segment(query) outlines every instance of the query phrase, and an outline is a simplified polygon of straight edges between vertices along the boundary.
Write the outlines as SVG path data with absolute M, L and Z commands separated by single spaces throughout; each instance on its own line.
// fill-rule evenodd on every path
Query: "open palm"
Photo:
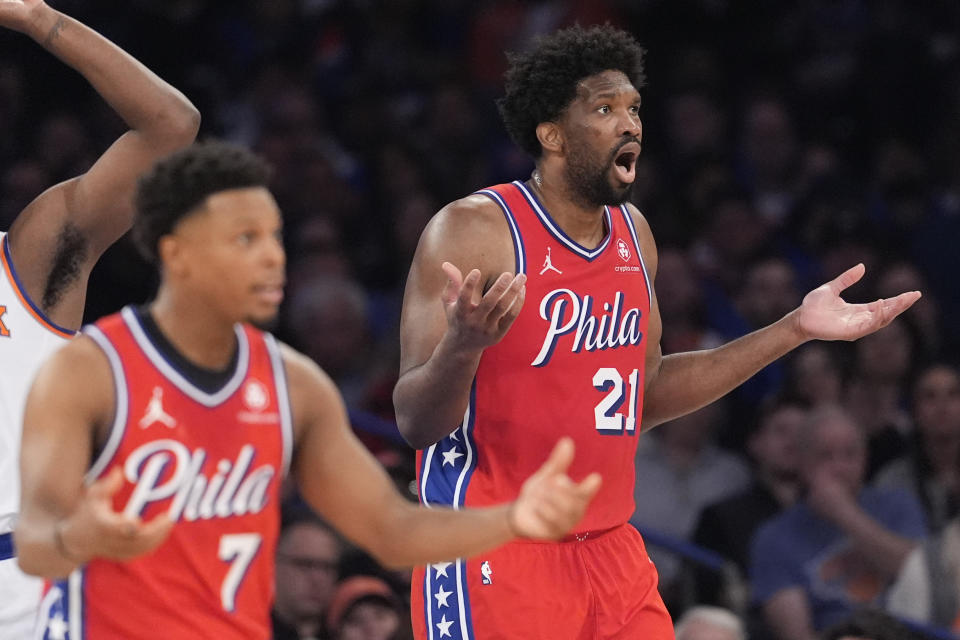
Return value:
M 44 4 L 42 0 L 0 0 L 0 26 L 19 31 L 24 31 L 29 24 L 36 9 Z
M 805 337 L 812 339 L 833 340 L 855 340 L 886 326 L 897 316 L 908 308 L 922 296 L 918 291 L 904 292 L 892 298 L 881 299 L 865 304 L 849 304 L 840 297 L 841 292 L 860 280 L 865 272 L 864 264 L 858 264 L 831 281 L 809 292 L 804 298 L 798 312 L 799 329 Z

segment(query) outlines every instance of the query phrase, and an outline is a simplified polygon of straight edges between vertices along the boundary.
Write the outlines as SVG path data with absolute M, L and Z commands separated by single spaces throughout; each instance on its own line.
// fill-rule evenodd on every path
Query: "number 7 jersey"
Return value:
M 236 325 L 237 355 L 234 370 L 220 388 L 211 393 L 196 387 L 154 342 L 131 308 L 84 329 L 110 361 L 116 397 L 115 416 L 107 440 L 87 475 L 90 482 L 118 468 L 122 470 L 125 482 L 112 501 L 114 509 L 147 521 L 166 512 L 175 523 L 170 537 L 152 552 L 125 563 L 96 558 L 49 588 L 41 607 L 42 638 L 53 640 L 97 638 L 265 638 L 270 636 L 270 611 L 274 590 L 274 555 L 279 529 L 279 486 L 290 460 L 292 439 L 290 413 L 280 352 L 273 337 L 249 327 Z
M 524 480 L 541 465 L 560 436 L 570 436 L 576 443 L 576 454 L 569 473 L 575 480 L 597 470 L 605 480 L 579 527 L 577 532 L 605 530 L 626 523 L 633 512 L 634 461 L 642 407 L 647 325 L 653 296 L 634 225 L 626 206 L 604 208 L 606 236 L 596 248 L 586 249 L 567 237 L 528 187 L 519 181 L 478 191 L 498 204 L 506 217 L 515 248 L 516 272 L 527 274 L 525 305 L 502 341 L 484 351 L 475 377 L 463 422 L 452 434 L 419 454 L 419 489 L 422 503 L 461 506 L 482 506 L 515 499 Z

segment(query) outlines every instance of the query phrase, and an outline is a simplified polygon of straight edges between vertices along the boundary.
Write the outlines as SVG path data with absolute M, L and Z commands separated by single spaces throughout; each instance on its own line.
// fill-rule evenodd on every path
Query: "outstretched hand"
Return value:
M 820 286 L 806 295 L 797 311 L 799 331 L 804 338 L 811 339 L 852 341 L 883 328 L 920 298 L 922 293 L 915 291 L 902 293 L 893 298 L 881 299 L 865 304 L 853 304 L 845 302 L 840 296 L 843 291 L 860 280 L 866 271 L 862 263 L 846 271 L 835 279 Z
M 43 0 L 0 0 L 0 26 L 22 32 L 26 32 L 29 26 L 34 19 L 37 10 L 44 6 Z
M 526 274 L 502 273 L 486 293 L 482 294 L 481 272 L 476 269 L 471 270 L 464 278 L 459 269 L 448 262 L 443 262 L 442 268 L 448 279 L 441 296 L 447 317 L 449 329 L 465 349 L 483 349 L 500 341 L 518 316 L 524 302 Z
M 510 525 L 518 536 L 533 539 L 557 539 L 568 533 L 582 518 L 589 504 L 601 486 L 601 476 L 595 471 L 577 484 L 565 473 L 574 457 L 574 443 L 567 436 L 559 441 L 544 464 L 524 482 L 519 496 L 511 508 Z
M 156 548 L 167 538 L 174 524 L 165 512 L 145 523 L 140 518 L 128 516 L 113 510 L 112 501 L 113 496 L 123 485 L 123 476 L 119 468 L 114 468 L 107 476 L 96 481 L 86 489 L 77 507 L 71 515 L 63 521 L 59 531 L 61 552 L 70 560 L 82 563 L 96 557 L 125 560 L 144 554 Z

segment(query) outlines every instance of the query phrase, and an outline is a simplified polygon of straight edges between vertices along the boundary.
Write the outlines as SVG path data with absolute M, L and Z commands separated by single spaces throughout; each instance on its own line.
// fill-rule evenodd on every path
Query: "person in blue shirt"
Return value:
M 801 477 L 804 487 L 803 499 L 762 526 L 756 534 L 751 547 L 751 578 L 754 602 L 762 608 L 764 618 L 774 636 L 782 640 L 813 640 L 818 632 L 842 620 L 862 606 L 882 604 L 886 590 L 897 575 L 908 554 L 926 533 L 923 511 L 916 499 L 907 492 L 864 487 L 866 464 L 866 435 L 850 416 L 838 407 L 826 407 L 814 410 L 801 434 Z

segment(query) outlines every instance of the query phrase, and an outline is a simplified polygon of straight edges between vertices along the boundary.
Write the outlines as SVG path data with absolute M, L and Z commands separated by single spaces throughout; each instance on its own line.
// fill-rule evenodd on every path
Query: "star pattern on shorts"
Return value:
M 47 627 L 47 638 L 50 640 L 65 640 L 67 631 L 67 625 L 61 613 L 59 611 L 49 619 Z
M 447 574 L 447 569 L 454 563 L 450 562 L 442 562 L 431 565 L 433 568 L 437 577 L 441 576 L 445 578 L 449 577 Z
M 464 454 L 458 451 L 458 450 L 454 445 L 449 451 L 442 452 L 443 460 L 443 465 L 447 465 L 456 466 L 457 458 L 464 456 Z
M 449 605 L 447 601 L 449 597 L 453 592 L 444 590 L 443 585 L 441 585 L 439 590 L 434 596 L 437 600 L 437 605 L 439 608 L 448 607 Z
M 455 620 L 447 620 L 445 613 L 440 622 L 436 623 L 436 625 L 440 633 L 440 638 L 447 637 L 453 637 L 449 630 L 450 626 L 454 624 Z

